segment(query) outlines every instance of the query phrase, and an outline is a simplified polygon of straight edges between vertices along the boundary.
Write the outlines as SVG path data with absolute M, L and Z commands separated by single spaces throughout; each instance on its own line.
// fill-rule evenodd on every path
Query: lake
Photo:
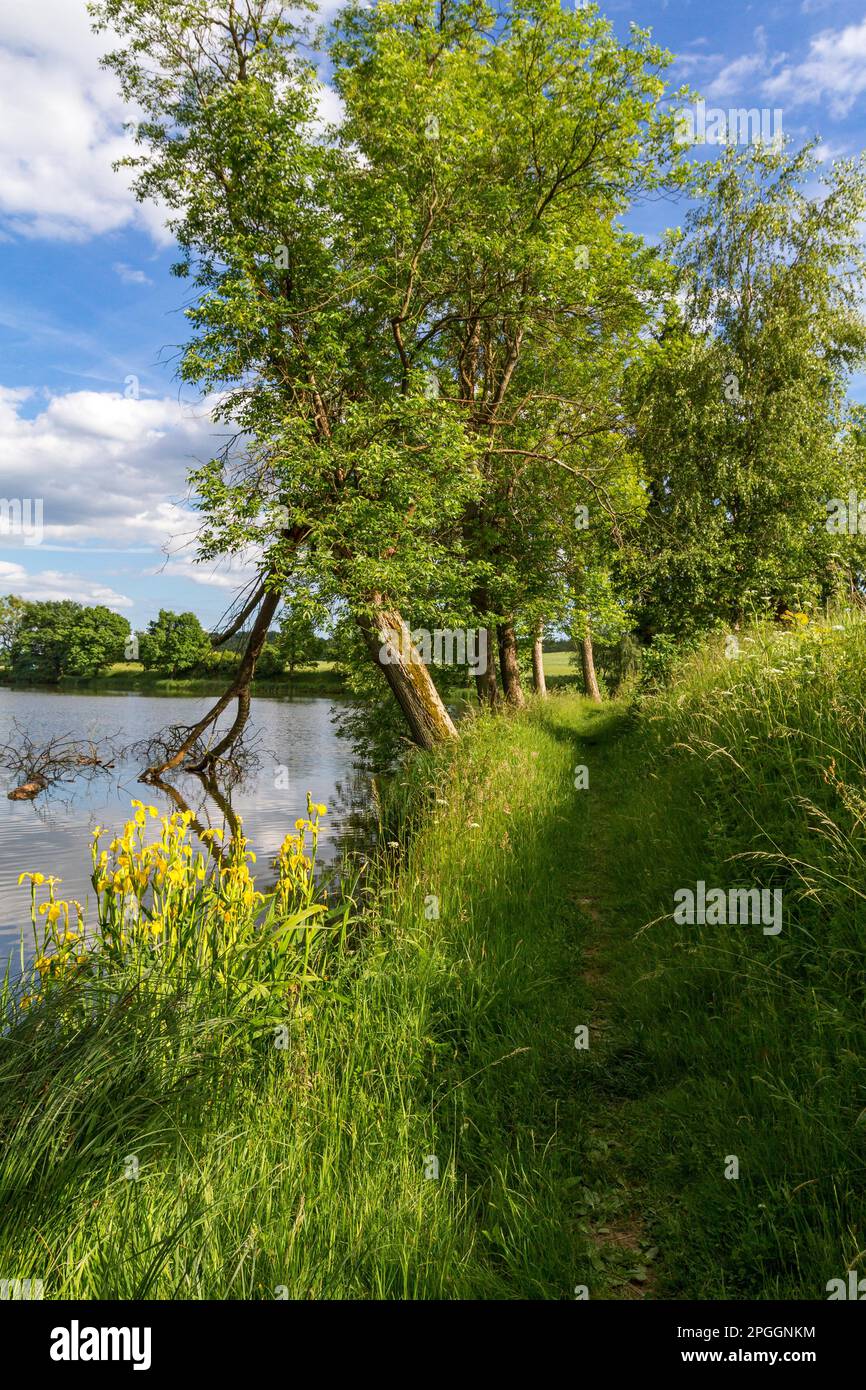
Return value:
M 369 779 L 354 761 L 351 741 L 338 737 L 332 719 L 341 702 L 325 698 L 255 697 L 252 702 L 249 730 L 253 737 L 257 766 L 227 797 L 232 811 L 241 816 L 264 879 L 285 835 L 306 810 L 306 791 L 329 808 L 320 839 L 320 862 L 333 862 L 344 848 L 359 841 L 369 800 Z M 64 880 L 58 896 L 92 903 L 90 849 L 92 829 L 98 824 L 115 833 L 129 816 L 131 799 L 158 806 L 161 812 L 178 809 L 164 791 L 137 781 L 146 761 L 140 758 L 126 757 L 110 773 L 80 777 L 39 794 L 33 801 L 12 802 L 4 795 L 22 779 L 3 771 L 0 800 L 0 974 L 11 951 L 17 950 L 22 926 L 29 942 L 29 884 L 17 885 L 19 872 L 37 870 Z M 214 695 L 192 697 L 90 692 L 73 694 L 0 688 L 0 744 L 16 743 L 16 730 L 24 730 L 37 744 L 63 735 L 82 740 L 110 738 L 114 746 L 126 747 L 174 723 L 191 725 L 214 703 Z M 197 777 L 174 775 L 171 782 L 203 825 L 224 827 L 226 817 Z

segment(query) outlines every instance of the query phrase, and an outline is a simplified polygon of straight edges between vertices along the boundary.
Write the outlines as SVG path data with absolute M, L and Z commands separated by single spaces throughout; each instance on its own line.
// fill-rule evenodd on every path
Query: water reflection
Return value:
M 228 840 L 241 820 L 265 882 L 272 861 L 296 819 L 306 814 L 306 792 L 329 807 L 320 838 L 321 863 L 332 865 L 345 849 L 369 844 L 369 777 L 353 760 L 351 745 L 336 735 L 332 718 L 337 702 L 321 698 L 257 697 L 252 702 L 251 726 L 256 754 L 241 781 L 227 789 L 225 781 L 207 774 L 181 774 L 145 787 L 137 781 L 144 765 L 129 754 L 117 761 L 109 776 L 65 784 L 26 802 L 13 802 L 0 795 L 0 967 L 30 918 L 28 888 L 16 886 L 21 870 L 53 873 L 63 880 L 62 897 L 93 900 L 90 878 L 90 835 L 97 823 L 113 834 L 128 817 L 132 798 L 155 805 L 163 812 L 189 809 L 196 832 L 219 827 Z M 65 736 L 89 738 L 110 736 L 115 746 L 128 748 L 169 723 L 192 723 L 209 707 L 209 697 L 78 694 L 0 689 L 0 743 L 10 740 L 16 722 L 36 741 Z M 4 794 L 16 781 L 9 775 Z

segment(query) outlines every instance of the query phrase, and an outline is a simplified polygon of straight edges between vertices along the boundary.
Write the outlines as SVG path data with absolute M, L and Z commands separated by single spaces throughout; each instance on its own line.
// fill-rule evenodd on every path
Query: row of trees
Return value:
M 480 0 L 382 0 L 374 7 L 350 3 L 316 39 L 342 103 L 341 119 L 323 130 L 307 21 L 278 0 L 96 0 L 96 24 L 119 37 L 107 60 L 137 121 L 136 195 L 168 207 L 182 256 L 174 271 L 188 280 L 190 338 L 179 359 L 182 380 L 218 394 L 232 443 L 191 478 L 202 514 L 199 555 L 257 554 L 260 578 L 226 618 L 225 641 L 251 622 L 244 656 L 223 697 L 154 774 L 180 762 L 234 700 L 237 719 L 211 753 L 217 758 L 242 732 L 249 706 L 249 684 L 283 596 L 305 608 L 337 607 L 356 634 L 356 684 L 385 679 L 414 740 L 426 747 L 455 732 L 434 675 L 405 641 L 406 628 L 483 628 L 498 659 L 477 675 L 478 699 L 488 705 L 523 703 L 519 637 L 539 643 L 545 627 L 575 632 L 593 690 L 592 634 L 678 640 L 699 628 L 863 588 L 857 537 L 827 531 L 824 506 L 863 480 L 862 422 L 846 406 L 846 381 L 866 352 L 859 229 L 866 205 L 866 177 L 859 161 L 821 167 L 816 151 L 754 146 L 690 165 L 677 141 L 676 102 L 662 76 L 670 58 L 637 26 L 623 44 L 593 6 L 564 10 L 558 0 L 513 0 L 495 11 Z M 624 230 L 622 217 L 640 201 L 692 199 L 684 227 L 656 246 Z
M 93 677 L 120 661 L 138 659 L 146 670 L 170 677 L 219 674 L 237 667 L 243 658 L 240 652 L 215 652 L 210 636 L 192 612 L 178 614 L 164 608 L 134 640 L 128 619 L 101 605 L 86 606 L 69 600 L 29 602 L 11 594 L 0 600 L 0 659 L 13 679 L 26 682 L 57 683 L 67 676 Z M 270 636 L 258 666 L 262 677 L 278 677 L 315 663 L 325 652 L 325 640 L 317 633 L 310 616 L 287 607 L 282 610 L 279 627 Z

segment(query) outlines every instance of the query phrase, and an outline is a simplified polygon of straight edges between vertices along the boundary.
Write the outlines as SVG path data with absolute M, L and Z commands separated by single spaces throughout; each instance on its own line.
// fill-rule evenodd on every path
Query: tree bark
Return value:
M 499 695 L 496 672 L 496 662 L 493 649 L 493 638 L 495 634 L 489 626 L 478 630 L 484 632 L 486 636 L 487 666 L 484 672 L 479 672 L 475 677 L 477 696 L 480 705 L 494 710 L 499 702 Z
M 456 738 L 456 729 L 427 668 L 411 641 L 409 631 L 400 613 L 387 605 L 381 595 L 372 596 L 370 613 L 359 616 L 357 620 L 370 654 L 383 673 L 403 713 L 413 739 L 419 746 L 428 749 L 443 741 Z
M 506 701 L 515 708 L 523 708 L 526 704 L 519 673 L 516 637 L 512 618 L 508 618 L 497 625 L 497 631 L 501 678 Z
M 474 590 L 471 597 L 473 609 L 479 621 L 478 625 L 479 633 L 483 631 L 485 635 L 485 648 L 487 655 L 486 671 L 478 673 L 475 678 L 477 695 L 480 706 L 495 709 L 499 702 L 499 695 L 496 671 L 496 659 L 494 655 L 494 644 L 495 632 L 487 620 L 490 608 L 490 597 L 486 588 L 481 587 Z
M 584 686 L 586 696 L 596 703 L 601 704 L 601 696 L 596 676 L 592 640 L 588 633 L 581 641 L 581 658 Z
M 543 622 L 538 620 L 534 634 L 532 658 L 533 670 L 533 686 L 536 694 L 543 698 L 547 693 L 546 681 L 543 664 Z

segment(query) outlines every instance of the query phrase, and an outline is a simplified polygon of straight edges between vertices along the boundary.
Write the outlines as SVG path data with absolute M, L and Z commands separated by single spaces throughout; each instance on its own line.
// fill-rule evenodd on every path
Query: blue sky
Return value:
M 186 505 L 186 472 L 191 465 L 210 456 L 219 441 L 204 403 L 174 380 L 174 358 L 185 333 L 182 283 L 168 274 L 174 255 L 157 209 L 138 207 L 111 162 L 128 147 L 112 77 L 98 69 L 100 42 L 89 33 L 83 0 L 27 0 L 0 13 L 0 490 L 4 497 L 44 498 L 43 540 L 38 546 L 16 536 L 0 536 L 0 593 L 106 603 L 141 628 L 162 606 L 194 610 L 208 626 L 216 622 L 247 572 L 193 565 L 195 518 Z M 819 132 L 831 158 L 862 149 L 866 95 L 866 3 L 862 0 L 790 0 L 776 4 L 674 0 L 615 0 L 601 7 L 624 37 L 631 22 L 652 28 L 656 40 L 676 54 L 671 80 L 691 82 L 713 107 L 781 108 L 785 132 L 799 142 Z M 650 236 L 679 220 L 681 209 L 666 203 L 639 208 L 631 225 Z M 854 393 L 866 399 L 862 379 Z

